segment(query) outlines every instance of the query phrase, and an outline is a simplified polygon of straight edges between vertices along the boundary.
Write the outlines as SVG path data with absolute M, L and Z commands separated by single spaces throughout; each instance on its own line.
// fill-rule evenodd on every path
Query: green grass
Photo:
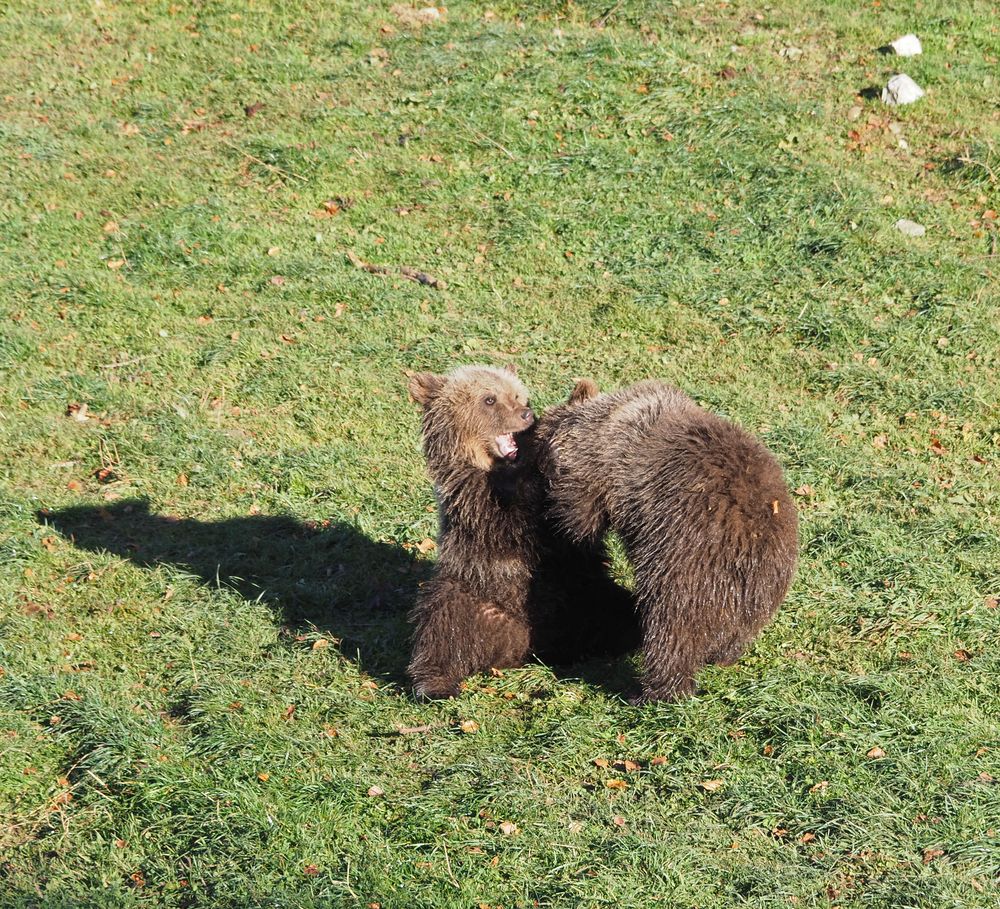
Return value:
M 406 29 L 384 3 L 23 3 L 0 11 L 0 907 L 354 907 L 994 907 L 1000 899 L 1000 470 L 1000 321 L 998 303 L 1000 33 L 992 3 L 655 2 L 455 4 L 440 24 Z M 590 663 L 557 674 L 540 664 L 473 681 L 458 700 L 424 706 L 407 696 L 407 610 L 434 560 L 416 548 L 436 527 L 404 371 L 513 361 L 543 407 L 588 374 L 608 387 L 659 375 L 762 435 L 784 464 L 801 510 L 802 564 L 786 606 L 738 667 L 705 671 L 697 698 L 675 706 L 630 707 L 621 696 L 633 667 Z M 902 68 L 929 91 L 919 104 L 894 111 L 858 95 Z M 445 291 L 352 268 L 348 250 L 370 263 L 413 266 L 447 282 Z M 874 49 L 912 29 L 926 52 L 902 66 Z M 907 240 L 892 227 L 903 216 L 927 225 L 926 237 Z

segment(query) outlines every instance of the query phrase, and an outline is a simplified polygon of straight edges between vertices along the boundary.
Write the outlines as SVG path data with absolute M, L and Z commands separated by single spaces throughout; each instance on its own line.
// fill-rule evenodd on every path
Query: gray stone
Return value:
M 908 219 L 900 219 L 895 223 L 895 227 L 903 234 L 910 237 L 923 237 L 926 233 L 926 229 L 923 225 Z
M 911 33 L 898 38 L 890 44 L 896 55 L 904 57 L 909 57 L 918 55 L 922 53 L 922 46 L 917 36 Z
M 882 93 L 881 98 L 883 102 L 889 105 L 902 105 L 912 103 L 924 96 L 924 92 L 907 74 L 897 74 L 890 78 Z

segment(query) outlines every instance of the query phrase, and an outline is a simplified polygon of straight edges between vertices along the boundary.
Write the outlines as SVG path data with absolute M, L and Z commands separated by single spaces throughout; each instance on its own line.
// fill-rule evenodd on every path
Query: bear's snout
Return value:
M 535 422 L 535 416 L 533 412 L 530 408 L 526 408 L 521 412 L 520 416 L 525 425 L 525 428 L 530 427 Z

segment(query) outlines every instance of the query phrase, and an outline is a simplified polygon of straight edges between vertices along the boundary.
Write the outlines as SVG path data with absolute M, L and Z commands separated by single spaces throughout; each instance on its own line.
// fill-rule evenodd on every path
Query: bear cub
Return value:
M 705 664 L 731 665 L 772 616 L 788 591 L 797 558 L 797 517 L 779 465 L 767 448 L 747 431 L 697 406 L 686 394 L 662 381 L 647 381 L 604 395 L 591 380 L 582 380 L 567 403 L 546 412 L 537 431 L 540 470 L 548 479 L 551 516 L 572 540 L 590 546 L 610 528 L 621 536 L 635 575 L 635 594 L 642 626 L 643 700 L 675 699 L 693 692 L 695 673 Z
M 589 654 L 618 654 L 637 645 L 639 632 L 633 598 L 607 576 L 600 542 L 574 543 L 554 533 L 544 517 L 545 485 L 536 463 L 535 420 L 525 387 L 511 370 L 465 365 L 446 375 L 415 373 L 408 384 L 411 397 L 423 407 L 422 426 L 423 446 L 439 509 L 438 561 L 435 574 L 423 588 L 410 617 L 415 626 L 409 673 L 418 697 L 453 697 L 466 677 L 488 669 L 521 666 L 532 653 L 553 663 Z

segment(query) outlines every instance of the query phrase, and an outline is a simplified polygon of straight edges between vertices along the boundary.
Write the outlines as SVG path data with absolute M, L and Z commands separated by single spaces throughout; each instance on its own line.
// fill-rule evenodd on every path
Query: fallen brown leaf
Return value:
M 82 404 L 74 402 L 67 405 L 66 416 L 78 422 L 87 422 L 88 418 L 88 405 L 85 403 Z

